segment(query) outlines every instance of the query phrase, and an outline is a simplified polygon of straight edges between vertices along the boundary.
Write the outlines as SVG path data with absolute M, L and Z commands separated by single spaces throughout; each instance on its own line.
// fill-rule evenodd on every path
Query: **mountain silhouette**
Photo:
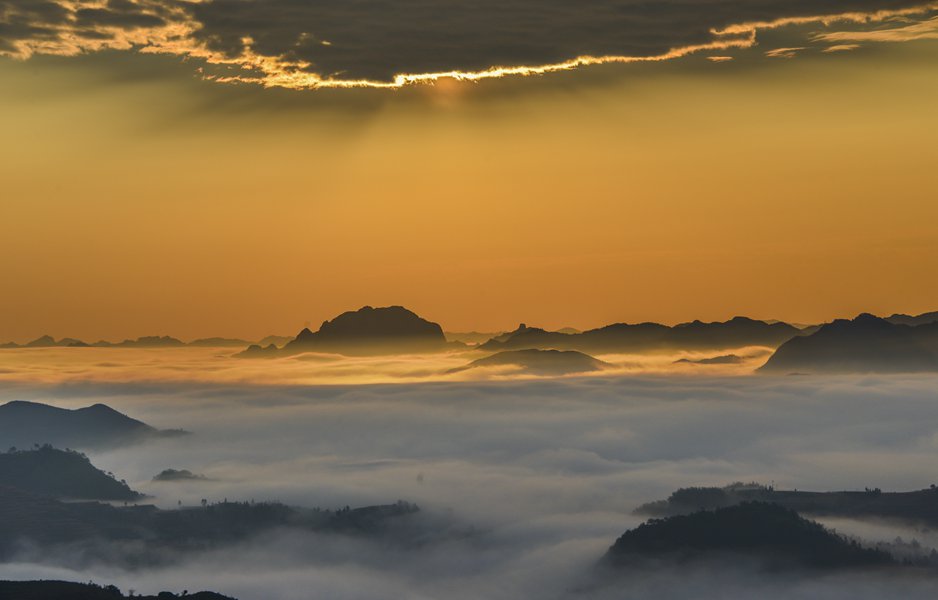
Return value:
M 706 323 L 699 321 L 680 324 L 672 327 L 656 323 L 625 324 L 620 323 L 578 333 L 554 332 L 522 325 L 514 331 L 497 337 L 481 345 L 479 349 L 489 351 L 524 349 L 543 349 L 574 350 L 593 354 L 614 353 L 632 353 L 671 350 L 716 350 L 752 346 L 768 346 L 775 347 L 800 334 L 800 330 L 785 323 L 777 322 L 772 324 L 743 317 L 736 317 L 726 322 Z
M 652 519 L 618 538 L 606 555 L 604 563 L 615 567 L 646 566 L 653 560 L 668 559 L 681 562 L 694 560 L 737 559 L 755 560 L 773 568 L 851 568 L 896 565 L 888 553 L 864 548 L 833 533 L 817 523 L 800 517 L 796 512 L 774 504 L 748 501 L 740 505 L 659 519 Z
M 72 410 L 26 401 L 12 401 L 0 406 L 0 448 L 28 448 L 38 444 L 50 444 L 57 447 L 80 448 L 107 448 L 136 442 L 155 437 L 183 434 L 178 430 L 160 431 L 142 422 L 129 417 L 103 404 Z
M 612 365 L 580 352 L 574 351 L 544 350 L 528 349 L 498 352 L 496 354 L 473 361 L 465 366 L 450 370 L 449 373 L 455 373 L 471 369 L 490 367 L 506 366 L 517 367 L 516 372 L 535 375 L 552 376 L 599 371 Z
M 0 487 L 8 487 L 59 498 L 105 500 L 124 500 L 131 501 L 139 499 L 142 495 L 130 489 L 126 483 L 122 482 L 94 467 L 86 456 L 75 451 L 67 451 L 56 449 L 50 446 L 43 446 L 33 450 L 20 450 L 0 453 Z
M 447 340 L 440 325 L 423 319 L 411 311 L 399 306 L 375 308 L 366 306 L 356 311 L 349 311 L 323 323 L 316 332 L 305 327 L 295 338 L 280 349 L 270 345 L 264 347 L 256 343 L 237 356 L 246 358 L 296 354 L 306 352 L 322 352 L 361 356 L 406 353 L 440 352 L 452 346 Z
M 794 338 L 781 345 L 759 371 L 765 373 L 873 373 L 930 372 L 938 371 L 938 322 L 914 326 L 894 323 L 865 312 L 852 320 L 836 320 L 822 326 L 812 335 Z

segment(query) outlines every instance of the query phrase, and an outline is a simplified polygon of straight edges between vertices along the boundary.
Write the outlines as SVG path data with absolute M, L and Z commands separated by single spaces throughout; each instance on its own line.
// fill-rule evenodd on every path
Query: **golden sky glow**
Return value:
M 160 333 L 182 337 L 283 335 L 363 305 L 402 304 L 454 331 L 513 328 L 520 321 L 548 327 L 589 327 L 617 321 L 723 319 L 736 314 L 810 322 L 858 313 L 938 310 L 938 205 L 935 201 L 938 80 L 934 75 L 938 46 L 921 32 L 935 22 L 883 23 L 870 31 L 824 30 L 820 39 L 815 22 L 761 32 L 756 49 L 710 53 L 734 60 L 708 60 L 707 52 L 662 64 L 611 65 L 535 78 L 511 78 L 474 84 L 449 80 L 390 93 L 378 90 L 323 90 L 305 93 L 209 83 L 172 57 L 110 53 L 0 61 L 3 193 L 0 208 L 1 341 L 30 339 L 44 333 L 98 340 Z M 791 60 L 768 59 L 765 51 L 804 46 Z M 872 44 L 874 36 L 914 40 L 899 44 Z M 849 53 L 823 50 L 860 44 Z

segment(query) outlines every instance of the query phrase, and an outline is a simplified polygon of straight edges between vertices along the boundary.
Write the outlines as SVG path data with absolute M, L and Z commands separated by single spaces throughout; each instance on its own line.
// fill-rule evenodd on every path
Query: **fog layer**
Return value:
M 0 578 L 50 577 L 111 582 L 140 591 L 212 589 L 241 598 L 447 598 L 660 597 L 707 596 L 694 586 L 707 586 L 714 597 L 887 597 L 932 597 L 936 588 L 929 578 L 814 576 L 785 581 L 733 567 L 686 572 L 677 580 L 663 571 L 613 588 L 592 589 L 592 567 L 618 535 L 641 520 L 630 512 L 641 503 L 664 497 L 678 487 L 754 480 L 784 488 L 826 490 L 877 487 L 890 490 L 919 489 L 938 479 L 933 467 L 938 428 L 935 377 L 679 377 L 647 376 L 346 386 L 282 386 L 152 383 L 2 384 L 0 400 L 26 399 L 72 408 L 99 401 L 159 428 L 184 427 L 194 435 L 89 455 L 96 465 L 115 474 L 165 508 L 228 500 L 278 500 L 292 504 L 331 508 L 408 500 L 423 507 L 424 541 L 402 547 L 311 533 L 281 532 L 231 549 L 189 556 L 174 566 L 127 572 L 102 564 L 83 564 L 79 551 L 61 556 L 23 554 L 18 562 L 0 566 Z M 208 480 L 155 482 L 151 478 L 168 467 L 204 474 Z M 877 540 L 915 530 L 876 523 Z M 849 525 L 860 536 L 864 527 Z

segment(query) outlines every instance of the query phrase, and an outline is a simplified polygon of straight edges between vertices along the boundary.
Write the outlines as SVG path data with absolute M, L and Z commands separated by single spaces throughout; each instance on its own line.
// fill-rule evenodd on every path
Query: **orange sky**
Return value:
M 938 150 L 938 78 L 933 76 L 938 42 L 914 42 L 851 52 L 748 64 L 715 64 L 698 57 L 680 64 L 606 67 L 594 74 L 568 73 L 520 82 L 448 85 L 400 91 L 298 92 L 227 87 L 193 79 L 190 67 L 162 57 L 145 58 L 151 77 L 126 77 L 127 68 L 97 58 L 0 61 L 0 108 L 2 195 L 0 202 L 0 340 L 24 341 L 45 333 L 89 339 L 119 339 L 157 333 L 183 337 L 285 334 L 364 305 L 402 304 L 452 330 L 497 330 L 525 321 L 530 325 L 590 327 L 616 321 L 722 319 L 738 314 L 810 322 L 862 312 L 921 312 L 938 309 Z

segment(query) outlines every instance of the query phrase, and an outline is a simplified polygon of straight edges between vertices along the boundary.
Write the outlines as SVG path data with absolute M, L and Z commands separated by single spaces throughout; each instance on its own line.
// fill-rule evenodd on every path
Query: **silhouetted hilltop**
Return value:
M 515 331 L 491 340 L 480 346 L 482 350 L 493 351 L 519 349 L 544 349 L 575 350 L 592 354 L 642 352 L 680 349 L 691 350 L 714 350 L 752 346 L 777 346 L 799 334 L 801 330 L 784 323 L 768 323 L 743 317 L 737 317 L 725 322 L 705 323 L 698 321 L 681 324 L 671 327 L 655 323 L 628 324 L 620 323 L 578 333 L 553 332 L 527 326 L 523 324 Z
M 874 372 L 889 373 L 938 371 L 938 322 L 916 326 L 897 324 L 870 314 L 862 314 L 852 320 L 837 320 L 822 326 L 812 335 L 793 338 L 782 345 L 758 371 L 766 373 L 859 373 Z
M 465 366 L 450 370 L 450 374 L 476 368 L 504 366 L 517 367 L 520 372 L 538 375 L 561 375 L 599 371 L 610 366 L 609 364 L 577 351 L 567 351 L 530 349 L 526 350 L 503 351 L 490 356 L 475 360 Z
M 358 310 L 344 313 L 329 321 L 325 321 L 316 333 L 305 328 L 279 352 L 283 354 L 295 354 L 305 352 L 326 352 L 353 355 L 373 355 L 414 352 L 431 352 L 444 350 L 448 346 L 440 324 L 430 322 L 400 306 L 377 308 L 366 306 Z M 239 355 L 243 357 L 272 355 L 270 348 L 252 348 Z
M 75 451 L 62 451 L 46 445 L 33 450 L 15 450 L 0 454 L 0 487 L 15 488 L 28 492 L 61 498 L 134 501 L 143 496 L 134 491 L 123 481 L 118 481 L 112 476 L 94 467 L 86 456 Z
M 195 593 L 184 592 L 177 594 L 167 591 L 161 592 L 157 595 L 143 595 L 135 594 L 128 596 L 123 595 L 117 587 L 112 585 L 99 585 L 92 583 L 80 583 L 60 581 L 44 580 L 42 581 L 0 581 L 0 598 L 7 600 L 123 600 L 131 597 L 137 600 L 170 600 L 176 598 L 184 598 L 188 600 L 234 600 L 236 599 L 216 593 L 203 591 Z
M 742 557 L 774 567 L 840 568 L 855 567 L 887 566 L 896 564 L 887 553 L 862 547 L 837 535 L 815 522 L 804 519 L 795 512 L 777 505 L 757 502 L 749 502 L 740 505 L 659 519 L 652 519 L 618 538 L 606 555 L 604 563 L 616 566 L 631 566 L 644 564 L 650 559 L 667 559 L 681 561 Z
M 635 513 L 653 516 L 668 516 L 726 507 L 753 501 L 775 504 L 807 515 L 844 517 L 894 519 L 938 527 L 938 488 L 907 492 L 883 492 L 876 487 L 861 491 L 819 492 L 780 490 L 754 483 L 745 484 L 737 483 L 724 487 L 701 487 L 683 488 L 676 491 L 667 499 L 646 504 L 636 509 Z
M 420 511 L 416 505 L 400 502 L 390 505 L 332 510 L 298 508 L 276 503 L 232 502 L 204 503 L 199 507 L 161 510 L 153 506 L 116 506 L 95 502 L 62 502 L 47 496 L 32 494 L 16 488 L 0 488 L 0 560 L 7 560 L 26 542 L 45 552 L 67 551 L 73 555 L 80 546 L 81 557 L 90 561 L 105 561 L 127 567 L 144 566 L 151 567 L 158 563 L 179 561 L 185 558 L 184 551 L 211 549 L 240 542 L 260 534 L 284 528 L 382 538 L 392 542 L 409 540 L 403 519 Z M 114 541 L 126 542 L 121 552 L 114 555 L 113 546 Z
M 132 443 L 155 437 L 184 434 L 179 430 L 159 431 L 140 421 L 131 418 L 103 404 L 72 410 L 26 401 L 13 401 L 0 406 L 0 448 L 18 447 L 28 448 L 38 444 L 50 444 L 57 447 L 82 448 L 103 448 Z
M 153 477 L 153 481 L 158 482 L 180 481 L 191 480 L 206 480 L 207 478 L 203 475 L 195 474 L 186 469 L 182 469 L 178 470 L 169 468 L 162 471 L 160 473 Z

